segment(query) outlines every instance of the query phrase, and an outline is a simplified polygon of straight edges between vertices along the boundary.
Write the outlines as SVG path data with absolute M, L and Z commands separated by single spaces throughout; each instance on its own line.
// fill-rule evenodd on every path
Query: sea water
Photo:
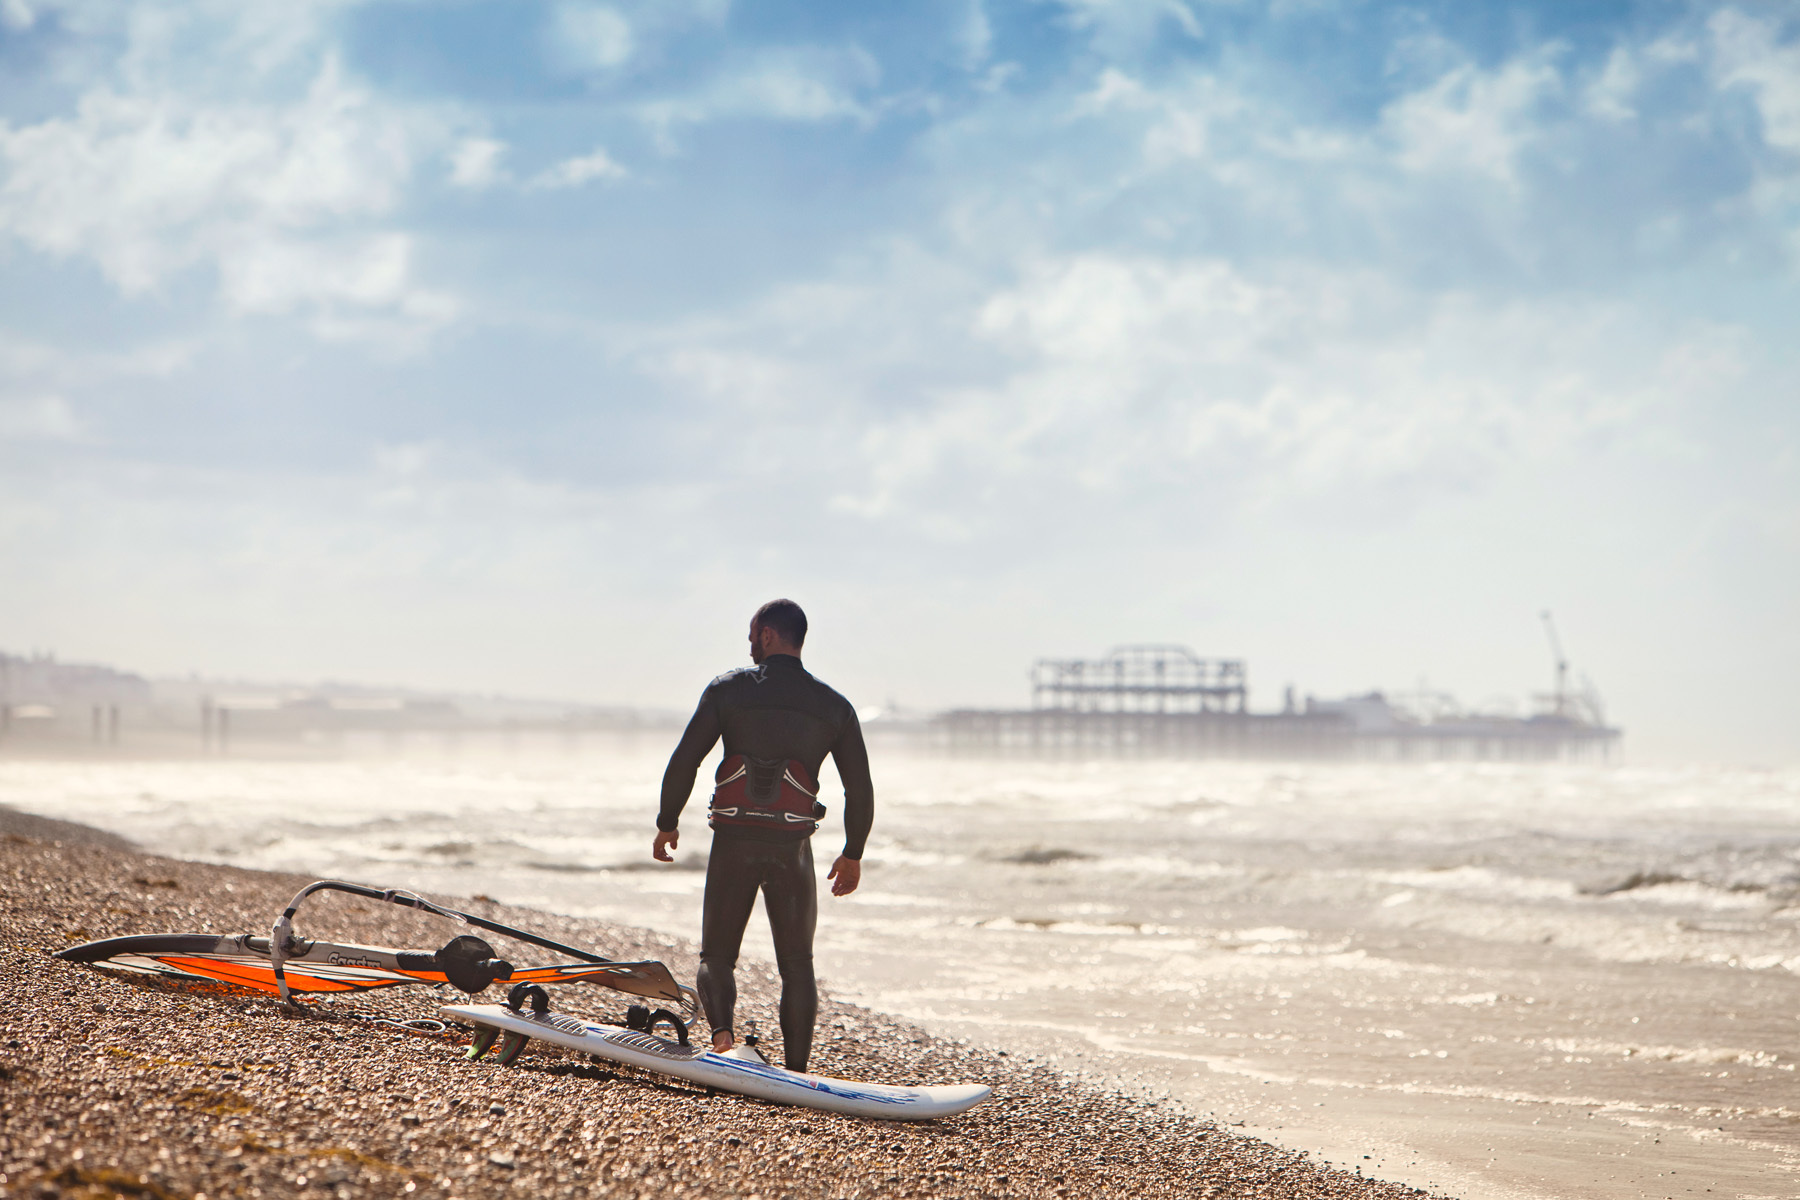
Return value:
M 818 973 L 840 995 L 1177 1105 L 1368 1172 L 1475 1197 L 1800 1196 L 1800 771 L 1611 766 L 967 761 L 876 753 L 877 816 L 860 891 L 848 899 L 821 894 Z M 664 740 L 517 738 L 501 743 L 418 739 L 322 760 L 0 762 L 0 803 L 114 830 L 162 854 L 522 903 L 697 936 L 706 842 L 703 774 L 673 867 L 649 859 Z M 835 805 L 817 846 L 822 875 L 842 840 Z M 745 947 L 767 954 L 767 929 L 757 917 Z

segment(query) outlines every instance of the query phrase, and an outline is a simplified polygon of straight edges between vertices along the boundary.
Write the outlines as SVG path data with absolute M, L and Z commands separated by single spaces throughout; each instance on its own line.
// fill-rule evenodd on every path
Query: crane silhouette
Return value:
M 1569 717 L 1569 696 L 1567 682 L 1569 665 L 1560 642 L 1550 610 L 1542 610 L 1541 616 L 1551 648 L 1555 665 L 1555 685 L 1553 695 L 1553 712 L 1556 717 L 1565 719 Z

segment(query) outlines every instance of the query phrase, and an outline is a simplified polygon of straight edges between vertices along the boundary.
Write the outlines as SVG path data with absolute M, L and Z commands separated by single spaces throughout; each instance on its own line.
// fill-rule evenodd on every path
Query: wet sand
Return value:
M 411 1036 L 351 1015 L 432 1016 L 437 999 L 426 989 L 402 989 L 290 1011 L 270 999 L 202 995 L 127 980 L 51 958 L 48 952 L 80 941 L 142 932 L 261 932 L 305 878 L 147 856 L 79 828 L 0 812 L 0 999 L 8 1015 L 0 1045 L 0 1192 L 23 1196 L 132 1196 L 162 1200 L 228 1196 L 658 1196 L 798 1198 L 1118 1196 L 1398 1199 L 1427 1193 L 1330 1166 L 1111 1088 L 1082 1081 L 1027 1057 L 941 1037 L 825 996 L 812 1067 L 822 1073 L 890 1082 L 992 1084 L 995 1098 L 960 1118 L 914 1124 L 866 1121 L 760 1103 L 593 1061 L 537 1043 L 513 1069 L 462 1061 L 467 1031 Z M 351 941 L 431 949 L 456 932 L 439 919 L 344 897 L 318 897 L 302 914 L 302 932 Z M 696 966 L 693 946 L 644 930 L 445 897 L 498 919 L 625 958 L 659 957 L 685 978 Z M 559 991 L 559 1008 L 603 1016 L 622 1007 L 609 991 L 580 987 Z M 739 972 L 747 1010 L 773 1013 L 774 979 L 754 962 Z

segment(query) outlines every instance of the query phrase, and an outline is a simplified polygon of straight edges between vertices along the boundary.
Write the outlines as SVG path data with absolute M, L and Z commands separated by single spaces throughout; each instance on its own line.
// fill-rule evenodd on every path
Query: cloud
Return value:
M 1769 144 L 1790 151 L 1800 151 L 1800 41 L 1780 45 L 1776 26 L 1729 7 L 1713 15 L 1707 23 L 1715 43 L 1715 65 L 1720 82 L 1727 87 L 1745 87 L 1754 95 L 1763 124 L 1763 135 Z
M 936 125 L 926 145 L 944 181 L 946 219 L 973 252 L 996 262 L 1051 246 L 1158 254 L 1211 254 L 1245 265 L 1299 257 L 1358 264 L 1426 286 L 1607 288 L 1670 267 L 1785 261 L 1799 244 L 1800 159 L 1779 145 L 1795 47 L 1782 45 L 1772 27 L 1726 11 L 1720 16 L 1623 31 L 1596 53 L 1554 41 L 1524 42 L 1509 53 L 1483 55 L 1436 32 L 1413 34 L 1411 51 L 1377 78 L 1322 76 L 1302 89 L 1246 35 L 1228 56 L 1102 62 L 1061 82 L 952 112 Z M 1316 102 L 1341 86 L 1359 96 L 1355 104 Z M 1747 108 L 1769 134 L 1745 137 Z
M 1538 108 L 1544 97 L 1555 94 L 1561 80 L 1546 62 L 1515 60 L 1490 73 L 1465 64 L 1450 71 L 1426 89 L 1406 95 L 1385 109 L 1383 123 L 1396 148 L 1395 163 L 1408 172 L 1468 171 L 1517 187 L 1516 158 L 1541 127 Z
M 876 58 L 856 47 L 841 50 L 806 47 L 763 51 L 722 68 L 699 87 L 679 95 L 638 104 L 637 113 L 666 143 L 682 127 L 727 120 L 771 120 L 807 124 L 846 120 L 868 122 L 874 114 L 858 95 L 878 83 L 880 72 Z
M 1267 511 L 1355 526 L 1382 526 L 1448 497 L 1480 494 L 1505 477 L 1637 439 L 1638 431 L 1686 419 L 1705 397 L 1734 386 L 1744 373 L 1739 334 L 1698 323 L 1671 328 L 1643 311 L 1608 301 L 1549 302 L 1421 292 L 1366 269 L 1289 265 L 1250 270 L 1221 259 L 1087 253 L 1042 258 L 997 289 L 947 263 L 906 257 L 872 280 L 795 287 L 736 317 L 648 337 L 630 352 L 688 404 L 698 403 L 753 463 L 763 442 L 784 461 L 817 462 L 815 483 L 787 479 L 801 509 L 816 503 L 901 539 L 998 546 L 1051 526 L 1068 548 L 1095 538 L 1191 541 L 1247 512 Z
M 621 0 L 615 3 L 598 3 L 593 0 L 563 0 L 552 8 L 540 36 L 546 63 L 555 72 L 596 78 L 637 73 L 665 62 L 674 52 L 674 44 L 684 37 L 721 31 L 732 8 L 730 0 Z
M 316 329 L 335 336 L 355 335 L 357 320 L 349 314 L 365 311 L 384 312 L 407 323 L 428 329 L 452 320 L 458 307 L 451 296 L 422 288 L 412 280 L 412 238 L 401 233 L 298 242 L 260 239 L 221 258 L 221 292 L 233 309 L 246 314 L 277 315 L 299 312 L 317 314 Z M 385 339 L 392 330 L 379 325 L 370 331 Z
M 198 347 L 192 339 L 156 340 L 118 350 L 93 347 L 66 348 L 0 332 L 0 379 L 19 388 L 57 391 L 115 384 L 125 381 L 166 378 L 192 365 Z
M 1058 0 L 1067 13 L 1067 20 L 1074 28 L 1090 31 L 1099 48 L 1111 55 L 1130 55 L 1140 52 L 1162 37 L 1174 35 L 1197 40 L 1203 36 L 1203 28 L 1191 6 L 1179 0 Z
M 1077 97 L 1071 109 L 1078 118 L 1124 114 L 1127 120 L 1140 125 L 1144 166 L 1153 171 L 1182 163 L 1208 160 L 1219 148 L 1213 134 L 1217 128 L 1241 128 L 1241 123 L 1260 118 L 1247 98 L 1217 78 L 1202 75 L 1180 85 L 1154 89 L 1115 67 L 1107 67 L 1102 72 L 1091 90 Z
M 1639 114 L 1636 105 L 1636 93 L 1642 81 L 1642 74 L 1637 55 L 1621 47 L 1615 47 L 1608 56 L 1604 70 L 1586 88 L 1585 102 L 1589 112 L 1605 120 L 1619 122 L 1634 120 Z
M 460 143 L 451 154 L 451 182 L 457 186 L 478 191 L 509 183 L 528 191 L 565 189 L 579 187 L 596 180 L 617 180 L 629 177 L 630 171 L 611 157 L 605 148 L 597 147 L 588 153 L 563 159 L 522 181 L 517 181 L 501 162 L 509 149 L 504 143 L 488 138 L 469 138 Z
M 579 72 L 620 67 L 632 57 L 635 41 L 631 24 L 615 7 L 585 3 L 564 3 L 557 6 L 546 33 L 552 60 L 565 69 Z
M 456 145 L 451 155 L 451 182 L 457 186 L 477 190 L 488 188 L 506 177 L 501 162 L 507 149 L 504 143 L 489 138 L 473 137 L 465 139 Z
M 303 301 L 379 310 L 391 317 L 443 312 L 439 300 L 407 279 L 370 281 L 396 264 L 410 272 L 410 257 L 394 253 L 397 235 L 366 234 L 365 251 L 384 265 L 347 273 L 337 240 L 348 229 L 376 225 L 399 210 L 419 160 L 450 143 L 451 123 L 441 113 L 385 103 L 347 77 L 335 58 L 327 53 L 300 95 L 288 98 L 198 96 L 154 80 L 135 90 L 100 83 L 84 92 L 71 113 L 26 124 L 0 123 L 0 234 L 49 256 L 90 260 L 127 298 L 162 291 L 186 271 L 209 267 L 219 278 L 221 299 L 241 312 L 287 311 Z M 177 53 L 141 29 L 126 58 Z M 325 279 L 311 286 L 298 283 L 299 267 L 314 252 L 326 258 Z
M 962 18 L 952 29 L 952 42 L 959 49 L 965 69 L 973 71 L 983 66 L 991 54 L 994 36 L 992 24 L 987 12 L 984 0 L 967 0 Z
M 29 463 L 33 472 L 47 468 L 54 472 L 61 463 L 54 443 L 88 442 L 96 427 L 105 429 L 105 418 L 94 419 L 92 397 L 129 395 L 170 378 L 190 366 L 198 348 L 193 340 L 154 340 L 122 349 L 82 348 L 70 349 L 0 331 L 0 442 L 37 448 Z M 27 464 L 15 458 L 7 467 L 17 470 Z M 0 508 L 7 502 L 0 493 Z
M 1243 504 L 1322 505 L 1384 513 L 1478 486 L 1513 463 L 1560 455 L 1602 434 L 1628 429 L 1654 391 L 1649 376 L 1632 379 L 1629 323 L 1604 308 L 1540 315 L 1540 307 L 1449 296 L 1435 302 L 1367 272 L 1296 269 L 1251 275 L 1218 260 L 1185 262 L 1086 255 L 1042 264 L 1017 286 L 992 296 L 981 309 L 978 330 L 1006 347 L 1018 363 L 1005 385 L 962 397 L 1012 415 L 998 423 L 1028 434 L 1034 450 L 1023 462 L 1050 460 L 1092 492 L 1122 494 L 1177 485 L 1182 477 L 1209 480 L 1211 495 Z
M 0 397 L 0 441 L 66 441 L 78 438 L 84 433 L 84 426 L 65 399 L 56 395 L 38 395 L 24 398 Z
M 604 148 L 597 148 L 589 154 L 570 158 L 556 164 L 533 178 L 529 186 L 540 189 L 557 189 L 578 187 L 595 180 L 622 179 L 630 174 L 625 168 L 612 159 Z

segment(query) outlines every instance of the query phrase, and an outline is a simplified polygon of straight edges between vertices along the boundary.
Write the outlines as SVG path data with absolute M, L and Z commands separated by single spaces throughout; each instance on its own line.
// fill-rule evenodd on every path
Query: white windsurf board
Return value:
M 991 1096 L 991 1087 L 974 1084 L 913 1087 L 851 1081 L 787 1070 L 641 1032 L 592 1022 L 564 1014 L 521 1011 L 497 1004 L 443 1006 L 442 1011 L 452 1019 L 550 1042 L 580 1052 L 712 1087 L 774 1102 L 857 1116 L 894 1120 L 922 1120 L 958 1115 Z

